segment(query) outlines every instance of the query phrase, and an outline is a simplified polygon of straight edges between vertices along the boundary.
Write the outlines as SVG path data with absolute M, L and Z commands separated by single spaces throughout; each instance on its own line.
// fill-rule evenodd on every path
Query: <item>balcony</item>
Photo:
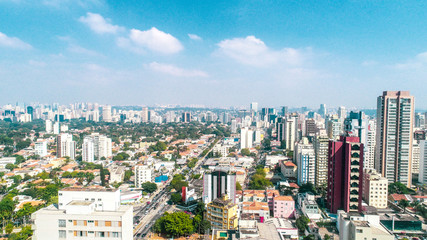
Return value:
M 359 187 L 359 184 L 354 182 L 349 186 L 354 187 Z
M 351 154 L 351 157 L 355 158 L 359 158 L 360 157 L 359 153 L 355 152 Z
M 351 165 L 354 166 L 358 166 L 359 165 L 359 161 L 357 160 L 355 160 L 351 162 Z
M 351 148 L 351 150 L 360 150 L 360 146 L 358 145 L 352 145 Z

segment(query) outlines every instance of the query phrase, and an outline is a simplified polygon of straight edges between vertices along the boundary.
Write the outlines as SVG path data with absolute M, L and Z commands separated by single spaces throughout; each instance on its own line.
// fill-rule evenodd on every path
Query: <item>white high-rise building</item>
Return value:
M 341 121 L 345 121 L 343 120 L 345 119 L 347 115 L 346 108 L 344 106 L 340 106 L 338 109 L 338 117 Z
M 253 112 L 257 112 L 258 110 L 258 103 L 256 102 L 252 102 L 250 105 L 250 111 Z
M 148 108 L 147 107 L 143 107 L 141 113 L 142 122 L 148 122 L 149 120 L 148 112 Z
M 395 182 L 400 182 L 410 188 L 412 184 L 412 153 L 413 135 L 414 101 L 414 97 L 410 95 L 409 91 L 384 91 L 382 96 L 379 96 L 377 100 L 377 131 L 375 167 L 377 171 L 387 178 L 390 183 Z
M 76 147 L 76 142 L 74 141 L 73 140 L 72 134 L 63 133 L 57 136 L 57 157 L 64 157 L 68 156 L 69 158 L 73 160 L 75 159 Z
M 105 105 L 107 106 L 103 106 L 102 111 L 103 121 L 106 122 L 110 122 L 112 121 L 111 106 L 109 105 Z
M 87 155 L 86 156 L 82 156 L 83 161 L 87 161 L 90 162 L 96 160 L 102 160 L 102 157 L 106 159 L 112 156 L 112 139 L 98 133 L 92 133 L 91 135 L 87 136 L 84 138 L 83 147 L 83 155 Z
M 53 134 L 57 134 L 56 135 L 60 133 L 60 123 L 59 122 L 55 122 L 53 125 Z
M 313 145 L 309 143 L 307 139 L 303 138 L 300 143 L 296 144 L 294 155 L 294 159 L 295 159 L 298 167 L 297 171 L 298 175 L 298 185 L 309 183 L 315 184 L 315 178 L 316 174 L 315 167 L 316 161 L 315 157 L 315 153 Z
M 93 162 L 95 161 L 94 154 L 94 145 L 93 138 L 89 136 L 86 136 L 83 141 L 82 148 L 82 161 L 87 162 Z
M 46 133 L 50 134 L 53 133 L 53 124 L 51 120 L 46 120 L 45 123 L 45 127 Z
M 248 148 L 252 148 L 253 146 L 253 130 L 250 129 L 246 127 L 245 128 L 241 128 L 241 132 L 240 137 L 241 138 L 240 149 Z
M 292 151 L 294 151 L 295 147 L 295 143 L 297 138 L 296 129 L 297 131 L 297 119 L 294 117 L 289 117 L 291 118 L 286 118 L 285 123 L 284 135 L 284 139 L 286 144 L 286 149 Z
M 427 184 L 427 141 L 425 140 L 421 140 L 419 144 L 420 152 L 420 156 L 419 160 L 420 164 L 419 171 L 419 182 L 423 184 Z
M 255 129 L 254 136 L 255 136 L 254 140 L 254 144 L 260 144 L 262 140 L 261 137 L 261 131 L 257 129 L 256 131 Z
M 34 230 L 32 239 L 36 240 L 55 239 L 78 239 L 82 238 L 91 239 L 113 239 L 126 240 L 133 239 L 133 207 L 129 205 L 120 205 L 120 189 L 105 189 L 75 188 L 71 187 L 63 189 L 58 192 L 58 205 L 51 205 L 32 214 L 33 225 L 32 228 Z
M 231 119 L 231 133 L 236 133 L 237 131 L 237 122 L 234 118 L 232 121 Z
M 143 183 L 148 182 L 152 182 L 152 168 L 146 165 L 136 165 L 135 168 L 135 187 L 137 188 L 141 188 Z
M 368 168 L 372 169 L 374 168 L 375 158 L 376 138 L 376 124 L 375 120 L 369 120 L 368 123 L 368 127 L 366 132 L 367 134 L 366 140 L 366 144 L 364 146 L 364 168 Z
M 37 140 L 39 141 L 35 142 L 35 154 L 41 157 L 44 157 L 48 155 L 47 146 L 47 141 L 45 140 Z
M 412 173 L 416 173 L 417 174 L 419 173 L 420 161 L 420 146 L 418 142 L 419 141 L 414 140 L 413 142 L 412 149 Z

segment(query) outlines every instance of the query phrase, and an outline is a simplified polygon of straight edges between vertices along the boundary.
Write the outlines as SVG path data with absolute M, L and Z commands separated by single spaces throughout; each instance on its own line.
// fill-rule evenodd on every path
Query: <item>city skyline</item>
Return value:
M 18 100 L 26 102 L 100 102 L 113 105 L 158 104 L 173 104 L 188 105 L 194 103 L 210 106 L 246 105 L 253 100 L 264 106 L 276 105 L 278 101 L 290 106 L 307 106 L 314 107 L 319 103 L 324 103 L 328 106 L 346 106 L 375 108 L 377 96 L 385 90 L 409 90 L 417 99 L 416 108 L 427 109 L 425 88 L 421 83 L 427 75 L 426 60 L 427 48 L 423 42 L 427 34 L 424 9 L 426 4 L 414 1 L 396 2 L 354 2 L 327 4 L 313 1 L 302 3 L 268 1 L 264 2 L 251 1 L 179 2 L 170 1 L 154 2 L 127 1 L 123 2 L 103 1 L 55 1 L 0 0 L 0 77 L 5 87 L 0 90 L 0 103 L 12 103 Z M 13 90 L 19 92 L 19 97 L 10 95 Z

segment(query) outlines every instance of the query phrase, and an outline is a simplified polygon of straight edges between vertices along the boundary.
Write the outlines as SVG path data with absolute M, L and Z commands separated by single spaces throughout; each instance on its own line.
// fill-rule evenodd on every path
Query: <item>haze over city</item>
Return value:
M 201 104 L 208 106 L 247 106 L 247 102 L 256 101 L 261 105 L 281 105 L 318 107 L 319 103 L 336 106 L 375 108 L 375 98 L 385 90 L 409 90 L 417 99 L 416 108 L 427 109 L 425 90 L 427 48 L 425 44 L 427 29 L 425 18 L 426 3 L 421 1 L 348 1 L 329 3 L 313 1 L 116 1 L 0 0 L 0 78 L 3 86 L 0 90 L 0 103 L 31 102 L 55 102 L 68 103 L 86 101 L 116 105 Z

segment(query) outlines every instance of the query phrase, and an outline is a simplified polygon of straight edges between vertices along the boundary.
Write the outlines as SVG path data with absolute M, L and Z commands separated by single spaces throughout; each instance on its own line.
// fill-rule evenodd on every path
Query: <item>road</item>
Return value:
M 134 210 L 135 214 L 134 215 L 134 224 L 135 222 L 134 231 L 134 239 L 144 239 L 144 238 L 150 230 L 154 224 L 156 220 L 162 216 L 164 212 L 168 211 L 172 206 L 168 205 L 167 202 L 170 197 L 170 192 L 167 191 L 169 185 L 172 179 L 170 178 L 165 184 L 146 201 L 151 203 L 144 206 L 137 206 Z M 187 178 L 200 169 L 205 160 L 207 155 L 211 152 L 213 148 L 211 148 L 206 155 L 201 158 L 196 164 L 194 168 L 187 174 Z M 180 169 L 173 174 L 180 174 L 186 169 L 188 169 L 188 167 Z M 209 142 L 208 147 L 212 144 Z

